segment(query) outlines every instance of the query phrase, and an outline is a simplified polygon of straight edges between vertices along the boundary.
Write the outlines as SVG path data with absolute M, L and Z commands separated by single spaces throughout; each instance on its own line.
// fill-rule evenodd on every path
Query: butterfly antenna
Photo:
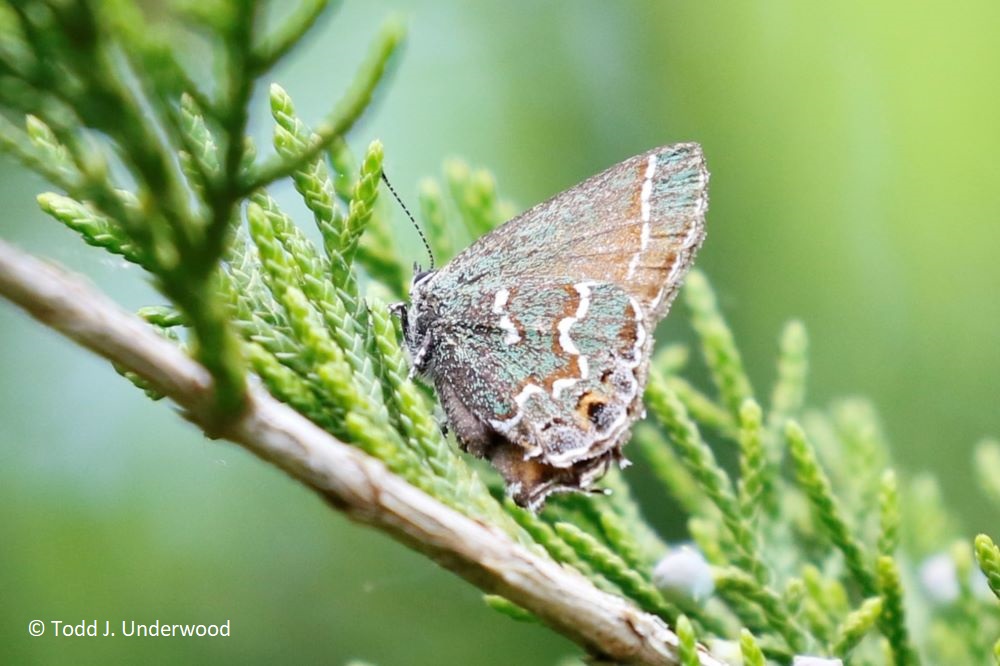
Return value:
M 384 182 L 393 196 L 413 225 L 421 239 L 428 255 L 429 259 L 429 269 L 432 270 L 436 267 L 432 250 L 427 238 L 411 213 L 388 179 L 383 168 L 381 176 Z

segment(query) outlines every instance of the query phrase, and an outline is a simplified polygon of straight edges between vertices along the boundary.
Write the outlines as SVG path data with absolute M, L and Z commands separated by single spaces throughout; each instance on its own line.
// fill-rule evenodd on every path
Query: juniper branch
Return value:
M 453 510 L 389 472 L 382 463 L 339 441 L 257 387 L 248 388 L 246 407 L 237 417 L 220 425 L 215 420 L 210 375 L 170 342 L 157 335 L 144 322 L 123 311 L 73 275 L 23 253 L 0 240 L 0 294 L 32 316 L 94 352 L 137 373 L 156 390 L 176 402 L 187 419 L 218 436 L 237 443 L 304 483 L 354 520 L 378 528 L 423 553 L 487 591 L 505 597 L 597 655 L 619 661 L 677 666 L 679 637 L 657 618 L 642 612 L 620 597 L 602 592 L 578 574 L 514 542 L 504 532 Z M 703 650 L 698 652 L 700 666 L 722 666 L 722 662 Z

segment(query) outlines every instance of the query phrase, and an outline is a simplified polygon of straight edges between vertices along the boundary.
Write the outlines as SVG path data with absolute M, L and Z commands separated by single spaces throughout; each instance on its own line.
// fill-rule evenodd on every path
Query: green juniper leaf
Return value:
M 882 613 L 883 601 L 881 597 L 874 597 L 865 600 L 861 606 L 847 616 L 836 632 L 836 637 L 831 648 L 832 653 L 845 658 L 875 625 Z
M 727 474 L 718 464 L 710 447 L 705 443 L 682 403 L 662 378 L 652 376 L 647 387 L 646 398 L 649 409 L 666 427 L 689 472 L 698 482 L 719 511 L 735 547 L 735 551 L 732 555 L 734 561 L 749 570 L 756 579 L 764 583 L 768 575 L 765 567 L 759 556 L 759 552 L 753 532 L 741 513 L 731 482 Z
M 805 327 L 800 321 L 790 321 L 783 330 L 780 339 L 778 365 L 778 377 L 772 391 L 768 426 L 771 431 L 780 431 L 786 419 L 796 417 L 805 402 L 806 382 L 808 371 L 808 339 Z
M 744 628 L 740 634 L 740 647 L 744 666 L 765 666 L 765 658 L 753 634 L 748 630 Z
M 990 588 L 996 596 L 1000 599 L 1000 550 L 990 537 L 984 534 L 979 534 L 975 540 L 975 555 L 980 568 L 985 575 Z
M 521 622 L 538 623 L 538 618 L 532 613 L 526 610 L 503 597 L 498 595 L 487 594 L 483 596 L 484 602 L 491 608 L 517 621 Z
M 41 209 L 74 231 L 80 234 L 85 242 L 96 247 L 100 247 L 132 263 L 144 266 L 146 262 L 141 251 L 116 224 L 113 220 L 95 211 L 90 207 L 71 198 L 53 193 L 38 194 L 37 200 Z
M 789 649 L 796 653 L 805 646 L 805 634 L 803 629 L 788 612 L 786 605 L 777 593 L 770 589 L 762 586 L 754 578 L 743 571 L 734 567 L 718 570 L 716 577 L 716 585 L 720 593 L 724 596 L 740 597 L 757 605 L 766 618 L 769 626 L 784 639 Z
M 718 432 L 729 438 L 734 438 L 737 431 L 736 425 L 730 413 L 684 379 L 674 376 L 668 376 L 665 380 L 670 387 L 687 409 L 692 418 L 701 425 Z
M 245 192 L 253 191 L 264 187 L 274 181 L 291 174 L 318 156 L 333 143 L 343 138 L 344 134 L 351 128 L 371 101 L 374 90 L 384 76 L 390 59 L 402 40 L 405 31 L 399 20 L 393 18 L 385 23 L 372 46 L 369 54 L 343 98 L 320 124 L 314 127 L 315 134 L 308 144 L 300 150 L 260 166 L 245 178 L 242 187 Z
M 331 3 L 327 0 L 302 0 L 290 15 L 284 18 L 283 23 L 259 41 L 252 52 L 251 61 L 255 71 L 262 73 L 272 67 L 289 53 L 302 39 L 305 34 L 314 26 Z
M 784 431 L 798 481 L 814 508 L 831 541 L 844 555 L 849 569 L 857 582 L 866 594 L 875 594 L 877 589 L 874 577 L 867 563 L 867 555 L 862 545 L 853 534 L 844 517 L 839 503 L 833 494 L 829 479 L 821 468 L 813 450 L 802 429 L 796 422 L 789 422 Z
M 881 531 L 879 535 L 877 550 L 880 555 L 893 555 L 899 544 L 900 514 L 898 490 L 895 474 L 892 470 L 886 470 L 882 477 L 880 486 L 879 501 L 881 521 Z
M 739 501 L 742 514 L 747 522 L 752 523 L 758 514 L 763 488 L 766 462 L 762 438 L 762 417 L 760 408 L 753 400 L 747 400 L 740 410 L 740 430 L 739 437 L 741 449 L 740 467 L 741 471 L 739 486 Z
M 635 600 L 645 610 L 655 613 L 670 622 L 675 622 L 679 614 L 679 610 L 674 605 L 667 602 L 651 583 L 629 567 L 620 557 L 601 544 L 593 537 L 574 525 L 561 522 L 554 525 L 555 532 L 581 556 L 591 567 L 620 588 L 624 594 Z
M 473 170 L 465 163 L 459 160 L 450 160 L 445 166 L 445 178 L 462 220 L 471 239 L 478 238 L 503 222 L 500 205 L 497 198 L 496 185 L 491 174 L 483 170 Z
M 681 614 L 678 618 L 676 628 L 678 636 L 678 655 L 681 666 L 699 666 L 700 662 L 697 644 L 697 638 L 693 627 L 690 620 L 685 615 Z
M 878 584 L 878 589 L 883 601 L 881 617 L 881 627 L 890 644 L 893 662 L 897 666 L 907 666 L 920 663 L 914 648 L 910 642 L 909 634 L 906 624 L 902 585 L 898 568 L 892 557 L 882 555 L 878 558 L 876 569 Z
M 643 460 L 664 490 L 677 501 L 688 515 L 701 516 L 707 514 L 712 508 L 694 478 L 677 456 L 664 436 L 656 429 L 647 424 L 639 423 L 633 437 L 633 441 Z
M 686 300 L 692 315 L 692 324 L 700 338 L 702 351 L 722 400 L 733 416 L 737 418 L 740 407 L 745 400 L 753 397 L 753 391 L 743 366 L 740 354 L 736 348 L 732 333 L 719 312 L 715 296 L 705 276 L 697 270 L 693 270 L 688 276 L 684 289 Z

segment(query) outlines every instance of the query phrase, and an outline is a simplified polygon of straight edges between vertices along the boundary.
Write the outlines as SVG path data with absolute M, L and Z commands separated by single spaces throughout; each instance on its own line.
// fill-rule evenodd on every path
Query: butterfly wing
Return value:
M 441 270 L 416 276 L 403 323 L 415 368 L 433 380 L 451 425 L 466 449 L 491 461 L 507 479 L 509 491 L 520 504 L 537 507 L 549 492 L 585 488 L 619 455 L 631 424 L 642 412 L 641 396 L 645 384 L 653 327 L 665 314 L 703 238 L 708 176 L 699 145 L 688 143 L 658 148 L 623 162 L 511 220 L 473 244 Z
M 636 299 L 648 322 L 654 323 L 664 316 L 705 235 L 704 218 L 708 202 L 707 188 L 709 177 L 699 144 L 681 143 L 660 147 L 631 158 L 534 207 L 486 235 L 460 254 L 435 277 L 441 289 L 457 288 L 502 277 L 513 283 L 523 277 L 587 280 L 615 283 Z
M 462 309 L 463 316 L 435 320 L 450 322 L 429 333 L 435 341 L 429 357 L 428 374 L 433 378 L 446 413 L 465 449 L 488 459 L 505 475 L 517 500 L 530 506 L 557 489 L 586 487 L 594 477 L 601 475 L 627 438 L 629 428 L 642 409 L 641 396 L 651 338 L 636 299 L 613 283 L 589 281 L 546 283 L 529 281 L 502 287 L 487 300 L 464 297 L 470 292 L 449 295 L 449 306 Z

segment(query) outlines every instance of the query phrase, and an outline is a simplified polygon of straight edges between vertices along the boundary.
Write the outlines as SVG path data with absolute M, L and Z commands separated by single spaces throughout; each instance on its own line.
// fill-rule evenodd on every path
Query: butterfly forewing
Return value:
M 629 159 L 536 206 L 478 240 L 443 269 L 438 277 L 439 288 L 448 289 L 490 278 L 499 272 L 510 275 L 613 282 L 635 297 L 649 321 L 663 315 L 704 237 L 704 217 L 707 206 L 708 175 L 700 146 L 694 143 L 684 143 L 658 148 Z

